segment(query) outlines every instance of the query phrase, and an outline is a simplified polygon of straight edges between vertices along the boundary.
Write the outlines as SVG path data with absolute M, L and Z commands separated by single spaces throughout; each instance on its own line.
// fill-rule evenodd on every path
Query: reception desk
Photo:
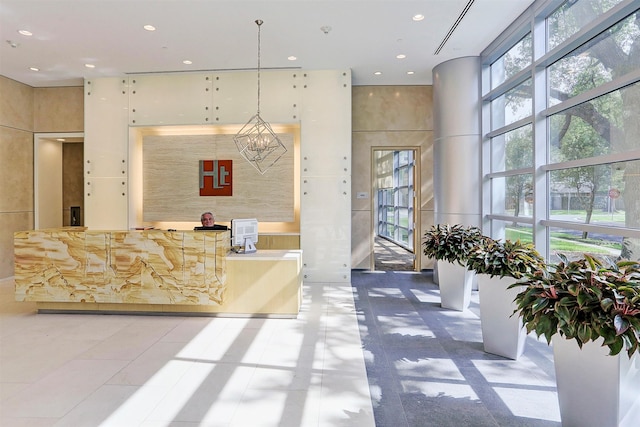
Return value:
M 160 230 L 128 231 L 92 231 L 77 227 L 59 229 L 27 231 L 14 233 L 16 300 L 37 302 L 38 311 L 93 312 L 188 313 L 251 316 L 255 315 L 292 317 L 297 316 L 301 301 L 302 273 L 302 254 L 300 250 L 261 250 L 254 254 L 241 255 L 230 252 L 230 231 L 164 231 Z

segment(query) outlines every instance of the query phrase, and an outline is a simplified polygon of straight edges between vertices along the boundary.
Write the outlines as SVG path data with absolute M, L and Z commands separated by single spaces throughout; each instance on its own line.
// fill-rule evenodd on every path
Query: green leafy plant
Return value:
M 569 262 L 565 255 L 559 254 L 561 262 L 544 270 L 529 274 L 522 280 L 512 286 L 525 286 L 525 289 L 516 296 L 515 301 L 518 307 L 516 311 L 522 318 L 528 332 L 535 331 L 538 336 L 544 335 L 548 343 L 556 332 L 567 339 L 575 339 L 581 348 L 584 343 L 601 338 L 605 339 L 603 345 L 609 346 L 610 355 L 616 355 L 626 348 L 629 358 L 639 349 L 640 327 L 640 264 L 636 261 L 603 261 L 585 254 L 584 258 Z
M 422 243 L 424 255 L 430 258 L 452 262 L 457 262 L 462 265 L 466 262 L 467 258 L 475 246 L 483 243 L 486 238 L 482 233 L 480 229 L 472 226 L 468 227 L 458 224 L 454 225 L 444 224 L 437 224 L 424 234 L 424 238 Z
M 509 240 L 503 242 L 497 241 L 487 237 L 483 243 L 474 247 L 467 259 L 467 269 L 471 270 L 475 270 L 477 274 L 487 274 L 492 277 L 497 276 L 501 278 L 506 276 L 519 279 L 526 274 L 530 274 L 545 268 L 545 262 L 532 243 L 525 243 L 518 240 L 514 242 Z

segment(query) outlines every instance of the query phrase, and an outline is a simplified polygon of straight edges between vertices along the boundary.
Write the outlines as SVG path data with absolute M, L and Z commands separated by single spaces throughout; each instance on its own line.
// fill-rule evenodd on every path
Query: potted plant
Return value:
M 639 351 L 640 325 L 640 264 L 636 261 L 603 261 L 585 254 L 583 259 L 569 262 L 565 255 L 559 255 L 561 262 L 542 271 L 526 275 L 525 279 L 511 286 L 525 286 L 515 299 L 518 312 L 528 332 L 534 331 L 553 345 L 558 393 L 562 423 L 567 426 L 592 425 L 602 427 L 628 425 L 637 425 L 637 412 L 633 414 L 633 407 L 640 394 L 640 370 L 637 355 Z
M 441 299 L 441 307 L 461 311 L 468 307 L 470 302 L 472 286 L 475 275 L 475 271 L 466 269 L 466 260 L 473 249 L 484 241 L 485 237 L 479 228 L 471 226 L 441 224 L 437 224 L 424 234 L 423 244 L 423 251 L 426 256 L 436 259 Z
M 485 352 L 494 354 L 516 360 L 523 353 L 527 334 L 521 318 L 512 315 L 517 306 L 513 300 L 521 289 L 510 286 L 525 275 L 544 269 L 545 265 L 544 260 L 532 243 L 526 243 L 519 240 L 502 242 L 487 238 L 484 243 L 475 247 L 470 254 L 467 260 L 467 268 L 476 272 L 479 290 L 479 296 L 480 314 L 483 342 Z

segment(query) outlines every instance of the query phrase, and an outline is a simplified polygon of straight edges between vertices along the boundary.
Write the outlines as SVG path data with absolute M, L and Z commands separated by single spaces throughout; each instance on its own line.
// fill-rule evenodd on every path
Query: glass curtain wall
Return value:
M 484 175 L 486 226 L 494 238 L 534 241 L 538 249 L 552 262 L 558 261 L 556 253 L 562 253 L 573 259 L 587 253 L 599 256 L 640 260 L 640 2 L 636 0 L 539 0 L 483 54 L 483 143 Z
M 414 208 L 413 204 L 414 196 L 414 153 L 411 149 L 401 151 L 378 151 L 376 158 L 377 176 L 376 174 L 378 192 L 377 197 L 378 204 L 377 209 L 378 218 L 377 225 L 377 234 L 413 252 L 414 226 Z

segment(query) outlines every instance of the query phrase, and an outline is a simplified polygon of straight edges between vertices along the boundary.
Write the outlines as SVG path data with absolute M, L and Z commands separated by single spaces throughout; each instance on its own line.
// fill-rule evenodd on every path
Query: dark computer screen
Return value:
M 220 225 L 216 224 L 212 226 L 200 226 L 194 227 L 194 231 L 224 231 L 228 230 L 228 227 L 224 225 Z

